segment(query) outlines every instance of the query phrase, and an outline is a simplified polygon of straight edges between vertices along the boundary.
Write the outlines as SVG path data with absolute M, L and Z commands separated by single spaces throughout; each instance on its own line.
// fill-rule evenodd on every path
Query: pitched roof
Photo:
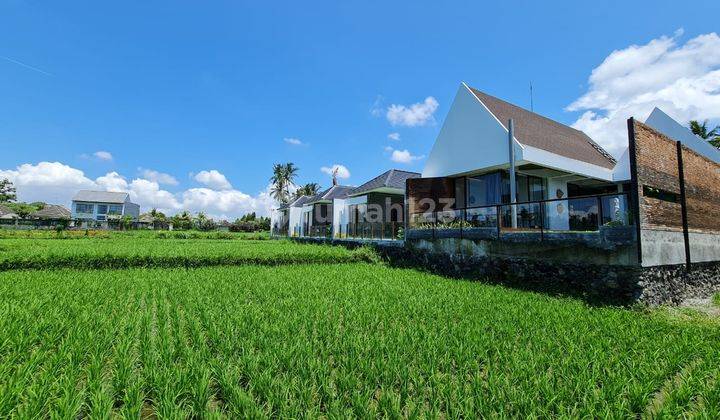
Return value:
M 515 137 L 520 143 L 569 158 L 585 162 L 606 168 L 612 169 L 616 161 L 612 156 L 583 132 L 575 129 L 509 103 L 470 87 L 471 92 L 489 109 L 506 129 L 509 118 L 514 120 Z
M 59 220 L 60 219 L 71 219 L 71 211 L 64 207 L 60 205 L 46 204 L 44 208 L 29 215 L 30 218 L 47 219 Z
M 307 200 L 304 204 L 311 204 L 316 202 L 325 201 L 331 201 L 336 198 L 340 199 L 348 196 L 349 192 L 353 190 L 356 187 L 348 186 L 334 185 L 329 188 L 319 193 Z
M 419 173 L 394 169 L 391 169 L 352 190 L 348 195 L 357 195 L 377 189 L 382 188 L 389 188 L 405 190 L 405 183 L 407 179 L 414 178 L 418 178 L 422 175 Z
M 15 218 L 19 217 L 16 213 L 6 206 L 0 205 L 0 217 L 11 218 Z
M 306 203 L 310 198 L 313 198 L 310 196 L 301 196 L 291 202 L 282 204 L 278 207 L 278 210 L 286 210 L 290 208 L 291 207 L 302 207 L 302 205 Z
M 118 192 L 100 191 L 82 190 L 77 193 L 73 199 L 73 201 L 93 202 L 111 203 L 115 203 L 120 204 L 124 203 L 128 196 L 128 192 Z

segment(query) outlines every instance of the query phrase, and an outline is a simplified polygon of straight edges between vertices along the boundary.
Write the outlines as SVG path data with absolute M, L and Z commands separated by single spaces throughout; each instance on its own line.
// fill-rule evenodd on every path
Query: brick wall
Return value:
M 720 233 L 720 165 L 687 148 L 683 147 L 684 176 L 685 180 L 688 212 L 688 229 L 696 231 L 711 231 Z
M 640 220 L 642 228 L 666 228 L 674 230 L 682 230 L 681 207 L 679 203 L 672 203 L 649 197 L 643 195 L 643 186 L 650 186 L 680 195 L 680 189 L 676 146 L 674 141 L 642 123 L 634 120 L 636 161 L 639 192 Z
M 648 186 L 680 194 L 676 141 L 639 122 L 634 120 L 636 163 L 639 194 L 641 228 L 658 228 L 682 231 L 681 207 L 680 203 L 672 203 L 644 196 L 642 186 Z M 683 161 L 689 229 L 698 232 L 720 232 L 720 164 L 714 162 L 688 148 L 683 146 Z

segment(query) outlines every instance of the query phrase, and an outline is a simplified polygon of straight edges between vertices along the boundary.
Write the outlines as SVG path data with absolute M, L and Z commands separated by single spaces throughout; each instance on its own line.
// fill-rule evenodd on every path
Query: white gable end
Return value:
M 488 109 L 471 92 L 463 83 L 459 88 L 446 119 L 430 153 L 422 174 L 423 177 L 437 177 L 454 175 L 491 167 L 508 165 L 508 148 L 507 144 L 508 132 Z M 522 148 L 516 141 L 516 160 L 522 160 Z
M 655 108 L 645 122 L 645 124 L 673 139 L 677 141 L 681 141 L 685 146 L 706 157 L 716 162 L 720 163 L 720 151 L 704 140 L 694 134 L 687 128 L 682 125 L 658 108 Z

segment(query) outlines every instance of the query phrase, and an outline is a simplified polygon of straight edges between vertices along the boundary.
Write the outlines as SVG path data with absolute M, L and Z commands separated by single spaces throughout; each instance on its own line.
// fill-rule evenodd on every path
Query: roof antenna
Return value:
M 530 98 L 531 112 L 534 112 L 533 96 L 533 92 L 532 81 L 530 81 Z

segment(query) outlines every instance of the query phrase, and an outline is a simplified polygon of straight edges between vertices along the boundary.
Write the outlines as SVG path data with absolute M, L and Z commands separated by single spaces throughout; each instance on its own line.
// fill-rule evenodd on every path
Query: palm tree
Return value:
M 318 193 L 320 189 L 319 184 L 315 183 L 307 183 L 296 190 L 293 198 L 296 199 L 303 196 L 312 196 Z
M 273 174 L 270 179 L 272 183 L 271 194 L 273 198 L 282 203 L 287 203 L 290 197 L 290 186 L 294 185 L 295 178 L 297 177 L 298 168 L 292 163 L 288 163 L 284 164 L 273 164 Z
M 694 134 L 706 140 L 711 144 L 716 147 L 720 148 L 720 126 L 717 126 L 708 132 L 707 120 L 701 124 L 695 120 L 691 120 L 689 123 L 689 127 Z

